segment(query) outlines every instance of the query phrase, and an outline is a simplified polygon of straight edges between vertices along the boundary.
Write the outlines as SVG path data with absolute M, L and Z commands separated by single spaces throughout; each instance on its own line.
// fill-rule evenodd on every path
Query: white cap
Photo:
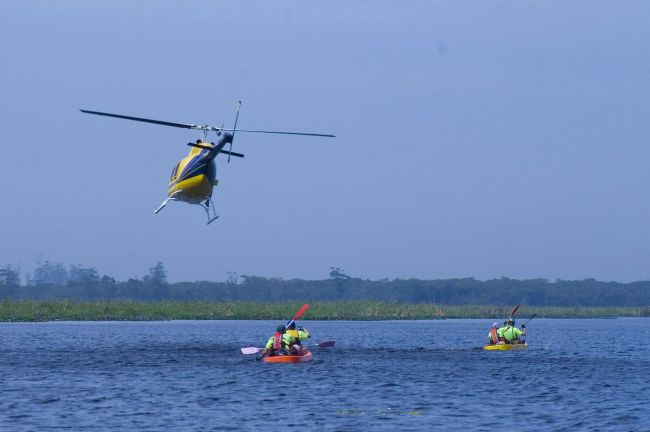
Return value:
M 498 323 L 496 322 L 495 321 L 492 325 L 492 327 L 498 327 Z

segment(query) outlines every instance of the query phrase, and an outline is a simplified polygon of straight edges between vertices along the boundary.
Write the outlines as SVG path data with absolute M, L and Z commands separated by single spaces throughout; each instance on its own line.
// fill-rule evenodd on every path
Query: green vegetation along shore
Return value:
M 291 317 L 303 304 L 298 302 L 271 303 L 253 302 L 135 302 L 121 301 L 77 302 L 61 300 L 47 301 L 17 301 L 5 300 L 0 302 L 0 321 L 7 322 L 52 321 L 99 321 L 112 320 L 116 321 L 181 320 L 283 320 Z M 502 307 L 473 305 L 457 306 L 430 304 L 408 304 L 366 301 L 350 301 L 348 302 L 324 302 L 312 303 L 309 310 L 303 317 L 308 320 L 394 320 L 472 318 L 502 318 L 510 313 L 512 305 Z M 524 304 L 518 313 L 522 318 L 536 313 L 541 318 L 602 318 L 625 317 L 650 317 L 650 308 L 618 307 L 527 307 Z
M 144 277 L 118 281 L 108 275 L 101 276 L 97 269 L 72 265 L 68 267 L 45 261 L 23 278 L 18 268 L 10 265 L 0 267 L 0 300 L 48 302 L 52 301 L 99 302 L 110 302 L 109 310 L 122 312 L 122 307 L 111 306 L 120 302 L 192 302 L 214 304 L 245 302 L 260 304 L 292 302 L 330 303 L 344 306 L 326 307 L 321 315 L 325 318 L 347 316 L 362 318 L 374 318 L 375 314 L 367 311 L 377 310 L 377 316 L 404 318 L 458 315 L 457 309 L 445 309 L 440 315 L 434 305 L 460 306 L 464 312 L 470 304 L 487 305 L 510 305 L 519 304 L 547 308 L 565 308 L 558 314 L 575 316 L 573 307 L 594 308 L 642 308 L 650 306 L 650 280 L 626 283 L 606 282 L 589 279 L 572 281 L 562 280 L 551 281 L 544 279 L 517 280 L 504 277 L 483 281 L 472 278 L 423 280 L 418 279 L 368 280 L 348 276 L 340 268 L 330 267 L 329 278 L 321 280 L 284 279 L 231 274 L 224 282 L 202 281 L 169 283 L 164 265 L 159 261 Z M 253 316 L 267 317 L 270 312 L 264 307 L 255 306 Z M 174 310 L 189 311 L 197 308 L 174 306 Z M 470 313 L 460 312 L 461 316 L 474 316 L 476 309 L 472 308 Z M 155 313 L 167 316 L 168 310 L 163 308 Z M 409 306 L 397 307 L 393 304 L 409 305 L 418 304 L 422 307 Z M 217 309 L 216 315 L 222 316 L 221 309 Z M 379 303 L 391 306 L 371 306 Z M 205 312 L 202 305 L 198 313 Z

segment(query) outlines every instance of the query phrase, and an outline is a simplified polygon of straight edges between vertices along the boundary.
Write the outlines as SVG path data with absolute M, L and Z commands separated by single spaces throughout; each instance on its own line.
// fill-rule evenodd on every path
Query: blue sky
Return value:
M 3 198 L 0 228 L 0 264 L 14 264 L 29 272 L 41 260 L 93 266 L 120 279 L 142 275 L 158 260 L 165 262 L 171 280 L 224 280 L 229 270 L 240 274 L 292 278 L 325 278 L 331 265 L 361 278 L 521 278 L 635 280 L 650 278 L 650 204 L 648 198 L 650 146 L 650 3 L 643 1 L 465 1 L 453 2 L 419 1 L 243 2 L 193 1 L 90 2 L 7 1 L 0 3 L 0 119 L 2 130 L 0 193 Z M 233 149 L 247 155 L 228 164 L 218 159 L 219 184 L 213 195 L 220 219 L 206 228 L 201 208 L 173 203 L 157 216 L 152 211 L 163 201 L 171 168 L 187 151 L 185 144 L 202 136 L 196 132 L 80 114 L 80 108 L 180 122 L 232 125 L 237 100 L 243 100 L 240 127 L 336 133 L 337 139 L 237 135 Z

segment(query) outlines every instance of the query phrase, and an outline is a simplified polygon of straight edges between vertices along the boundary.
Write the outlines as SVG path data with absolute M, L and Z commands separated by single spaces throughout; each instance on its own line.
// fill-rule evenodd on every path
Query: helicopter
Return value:
M 336 135 L 315 133 L 274 131 L 259 130 L 237 129 L 237 123 L 242 101 L 238 101 L 234 125 L 232 129 L 207 125 L 189 124 L 170 122 L 103 112 L 80 109 L 82 113 L 111 117 L 173 127 L 198 130 L 203 131 L 203 138 L 187 144 L 191 148 L 187 156 L 180 160 L 174 167 L 171 174 L 167 190 L 167 197 L 153 213 L 158 214 L 171 201 L 178 201 L 201 206 L 207 213 L 207 226 L 219 217 L 216 213 L 212 199 L 213 187 L 217 186 L 215 158 L 220 154 L 228 155 L 227 163 L 233 157 L 244 158 L 243 154 L 232 151 L 233 140 L 236 132 L 309 136 L 334 138 Z M 210 131 L 216 133 L 217 137 L 216 143 L 207 141 L 207 136 Z

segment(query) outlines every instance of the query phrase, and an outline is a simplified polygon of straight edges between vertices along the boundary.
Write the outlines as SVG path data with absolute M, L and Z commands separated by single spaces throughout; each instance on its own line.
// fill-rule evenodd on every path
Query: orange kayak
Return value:
M 311 361 L 313 356 L 310 351 L 306 350 L 305 352 L 299 355 L 281 355 L 268 357 L 264 357 L 264 362 L 269 363 L 298 363 L 307 362 Z

